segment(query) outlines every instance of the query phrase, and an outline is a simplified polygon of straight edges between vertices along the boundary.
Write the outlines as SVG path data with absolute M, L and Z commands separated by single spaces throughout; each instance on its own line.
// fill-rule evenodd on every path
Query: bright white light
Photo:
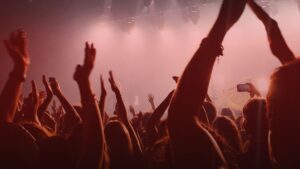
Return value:
M 263 95 L 267 93 L 269 86 L 269 80 L 268 80 L 265 78 L 260 78 L 256 80 L 255 85 L 257 88 Z

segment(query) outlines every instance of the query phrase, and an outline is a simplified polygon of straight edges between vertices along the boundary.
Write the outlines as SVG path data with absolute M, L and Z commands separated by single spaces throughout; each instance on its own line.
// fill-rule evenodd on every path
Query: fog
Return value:
M 27 18 L 26 22 L 17 20 L 12 21 L 10 16 L 1 16 L 9 20 L 1 20 L 0 39 L 4 39 L 11 29 L 22 27 L 29 32 L 30 40 L 31 64 L 27 82 L 25 86 L 25 94 L 30 93 L 30 85 L 29 80 L 33 79 L 37 81 L 39 88 L 43 90 L 41 79 L 43 74 L 56 77 L 60 83 L 63 93 L 75 104 L 80 102 L 78 87 L 72 78 L 76 64 L 81 64 L 83 61 L 85 41 L 93 42 L 97 50 L 96 64 L 91 79 L 95 94 L 99 95 L 100 90 L 99 81 L 100 74 L 104 75 L 106 88 L 109 94 L 106 107 L 109 114 L 113 111 L 115 100 L 107 80 L 109 70 L 113 70 L 117 82 L 120 87 L 125 101 L 127 105 L 132 104 L 139 111 L 150 111 L 150 106 L 147 101 L 147 95 L 151 92 L 155 97 L 155 102 L 157 106 L 169 92 L 177 86 L 171 77 L 175 75 L 181 75 L 184 68 L 198 47 L 201 41 L 207 34 L 217 15 L 220 3 L 206 5 L 201 8 L 199 21 L 197 25 L 182 20 L 180 11 L 171 10 L 166 13 L 165 24 L 162 30 L 153 27 L 146 15 L 138 17 L 134 27 L 129 33 L 122 31 L 115 22 L 106 17 L 86 15 L 83 11 L 71 18 L 55 14 L 44 14 L 43 19 Z M 224 55 L 218 59 L 215 65 L 209 89 L 209 94 L 219 109 L 223 107 L 229 107 L 235 110 L 240 110 L 242 105 L 250 97 L 244 93 L 237 93 L 235 87 L 238 83 L 253 82 L 265 96 L 267 89 L 268 79 L 273 70 L 280 65 L 271 53 L 267 43 L 267 38 L 263 25 L 259 22 L 251 11 L 247 8 L 240 20 L 227 34 L 223 44 L 224 48 Z M 277 1 L 271 14 L 277 20 L 287 42 L 296 55 L 300 53 L 300 40 L 299 36 L 300 30 L 300 16 L 299 9 L 294 0 L 287 0 L 283 1 Z M 11 62 L 1 45 L 0 50 L 0 63 L 1 73 L 0 88 L 2 89 L 8 73 L 11 69 Z

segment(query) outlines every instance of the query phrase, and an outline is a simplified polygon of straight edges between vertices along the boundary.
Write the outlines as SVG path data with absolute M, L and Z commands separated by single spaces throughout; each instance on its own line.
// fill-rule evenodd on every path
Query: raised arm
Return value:
M 197 115 L 200 111 L 203 103 L 206 96 L 213 66 L 217 56 L 222 55 L 222 42 L 227 32 L 237 21 L 240 17 L 245 7 L 245 2 L 242 0 L 224 0 L 217 19 L 208 36 L 203 40 L 201 45 L 188 64 L 183 73 L 180 79 L 169 108 L 168 121 L 169 132 L 172 146 L 174 150 L 174 160 L 176 168 L 216 168 L 227 165 L 222 154 L 214 139 L 211 136 L 202 126 Z
M 169 113 L 169 118 L 171 122 L 173 117 L 175 121 L 185 119 L 189 119 L 194 118 L 206 96 L 211 74 L 215 60 L 216 60 L 217 56 L 222 55 L 222 47 L 221 45 L 226 33 L 234 24 L 239 18 L 243 11 L 246 3 L 241 0 L 224 0 L 217 20 L 214 25 L 209 34 L 202 42 L 201 46 L 194 55 L 189 63 L 185 69 L 181 77 L 170 106 Z
M 151 94 L 149 94 L 148 97 L 148 101 L 150 104 L 153 111 L 156 109 L 154 101 L 154 96 Z
M 50 78 L 49 79 L 50 85 L 54 95 L 57 96 L 57 97 L 66 113 L 65 116 L 65 122 L 67 121 L 66 125 L 67 125 L 66 129 L 70 130 L 77 125 L 82 121 L 80 116 L 73 106 L 67 99 L 62 92 L 60 87 L 56 79 L 52 77 Z M 68 130 L 67 132 L 69 132 Z
M 136 115 L 136 113 L 134 107 L 131 105 L 129 105 L 129 110 L 133 117 L 137 116 Z
M 27 109 L 24 113 L 24 120 L 28 122 L 33 122 L 39 124 L 40 124 L 40 122 L 38 116 L 39 99 L 39 95 L 37 87 L 35 81 L 32 80 L 31 83 L 32 88 L 32 92 L 31 92 L 27 107 Z
M 105 102 L 107 93 L 105 88 L 104 83 L 102 76 L 101 74 L 100 78 L 101 92 L 99 103 L 99 107 L 101 114 L 102 120 L 106 121 L 105 120 Z
M 105 141 L 104 134 L 103 125 L 98 105 L 95 100 L 95 96 L 92 90 L 89 79 L 92 69 L 93 69 L 96 55 L 96 50 L 93 45 L 86 43 L 84 65 L 77 65 L 74 75 L 74 79 L 77 83 L 80 91 L 80 94 L 83 111 L 83 145 L 81 155 L 81 159 L 79 159 L 79 164 L 78 168 L 84 169 L 88 168 L 93 169 L 97 169 L 101 166 L 103 162 L 104 146 Z
M 276 21 L 267 14 L 254 0 L 247 0 L 247 2 L 255 14 L 263 23 L 267 32 L 270 47 L 273 54 L 279 59 L 282 64 L 285 64 L 295 60 L 295 56 L 293 52 L 291 51 L 286 42 Z
M 30 61 L 28 50 L 28 46 L 27 37 L 26 33 L 22 31 L 16 31 L 11 33 L 9 39 L 4 41 L 5 46 L 7 51 L 14 63 L 13 69 L 9 76 L 9 77 L 0 95 L 0 121 L 11 122 L 13 121 L 15 113 L 17 108 L 18 100 L 23 88 L 23 84 L 25 80 Z
M 115 82 L 112 71 L 110 71 L 109 74 L 109 83 L 110 81 L 112 91 L 114 92 L 117 100 L 118 110 L 117 114 L 122 122 L 123 122 L 129 132 L 131 140 L 132 141 L 135 154 L 138 157 L 142 157 L 142 152 L 141 143 L 140 143 L 136 133 L 135 132 L 128 118 L 126 108 L 124 103 L 122 97 L 121 93 Z
M 39 106 L 38 111 L 38 117 L 41 118 L 47 109 L 53 97 L 53 94 L 51 89 L 46 79 L 46 77 L 47 76 L 43 75 L 43 84 L 45 88 L 47 94 L 46 97 L 41 105 Z
M 261 97 L 262 96 L 258 89 L 251 83 L 246 83 L 249 85 L 250 89 L 249 93 L 251 98 L 255 97 L 253 96 Z
M 175 90 L 171 91 L 168 95 L 159 106 L 155 109 L 148 122 L 147 126 L 147 130 L 153 130 L 155 127 L 159 122 L 164 113 L 167 109 L 169 105 L 173 95 L 174 91 Z

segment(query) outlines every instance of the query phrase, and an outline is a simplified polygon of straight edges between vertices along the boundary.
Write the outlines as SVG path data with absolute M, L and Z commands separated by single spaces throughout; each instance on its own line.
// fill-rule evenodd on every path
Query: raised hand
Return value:
M 26 73 L 29 65 L 30 64 L 30 60 L 28 52 L 28 44 L 27 35 L 24 31 L 20 30 L 18 30 L 16 31 L 11 33 L 9 39 L 4 41 L 4 43 L 8 53 L 12 59 L 14 63 L 14 70 L 21 71 L 22 73 Z
M 223 3 L 227 5 L 224 5 L 224 9 L 227 10 L 226 15 L 230 17 L 228 22 L 227 23 L 227 29 L 230 29 L 233 24 L 234 24 L 238 21 L 244 10 L 246 5 L 246 1 L 244 0 L 224 0 Z M 228 9 L 230 9 L 230 7 L 235 8 L 229 12 L 228 13 Z
M 12 59 L 14 63 L 14 68 L 10 75 L 8 80 L 5 85 L 0 95 L 0 121 L 12 122 L 17 108 L 17 104 L 18 100 L 23 88 L 23 82 L 25 81 L 26 75 L 30 62 L 27 46 L 28 46 L 27 40 L 27 36 L 25 32 L 20 30 L 11 33 L 9 39 L 4 41 L 4 44 L 6 48 L 8 53 Z
M 135 117 L 136 114 L 135 111 L 134 107 L 131 105 L 129 106 L 129 110 L 133 117 Z
M 50 114 L 53 114 L 57 112 L 57 109 L 56 102 L 57 101 L 53 100 L 51 106 L 52 113 Z
M 39 100 L 39 94 L 36 84 L 34 80 L 31 81 L 32 93 L 31 91 L 32 97 L 32 102 L 34 106 L 38 106 Z
M 39 99 L 39 93 L 36 84 L 34 80 L 31 81 L 31 86 L 32 90 L 29 96 L 25 101 L 24 114 L 24 120 L 30 122 L 32 122 L 40 124 L 37 114 L 38 113 Z
M 121 122 L 123 122 L 127 129 L 128 129 L 133 146 L 135 155 L 137 158 L 137 160 L 141 160 L 142 154 L 142 152 L 141 143 L 140 143 L 135 131 L 134 130 L 130 122 L 129 121 L 127 114 L 127 112 L 121 93 L 116 84 L 112 71 L 109 71 L 109 83 L 110 81 L 112 91 L 115 93 L 117 102 L 116 106 L 117 114 L 119 117 Z
M 107 92 L 105 88 L 104 81 L 102 75 L 100 75 L 100 79 L 101 91 L 101 96 L 106 96 L 107 94 Z
M 39 94 L 39 101 L 40 103 L 44 101 L 46 97 L 46 92 L 44 91 L 40 91 Z
M 223 0 L 223 2 L 217 19 L 207 37 L 203 40 L 201 45 L 186 67 L 180 79 L 170 105 L 168 115 L 168 128 L 170 139 L 174 153 L 174 164 L 172 164 L 178 168 L 213 168 L 229 168 L 219 147 L 209 133 L 203 126 L 207 123 L 207 119 L 201 117 L 207 117 L 205 111 L 200 111 L 206 96 L 214 64 L 217 56 L 222 54 L 223 49 L 221 45 L 225 37 L 228 30 L 237 22 L 244 10 L 246 3 L 244 0 Z M 206 156 L 209 152 L 210 156 Z
M 93 69 L 96 55 L 96 50 L 93 45 L 94 44 L 89 45 L 87 41 L 86 43 L 85 50 L 85 56 L 83 65 L 77 65 L 74 75 L 74 80 L 78 82 L 82 81 L 83 80 L 87 80 L 89 77 L 92 70 Z
M 149 103 L 154 102 L 154 95 L 150 94 L 148 94 L 148 101 L 151 102 Z
M 111 71 L 109 71 L 109 79 L 108 79 L 110 83 L 112 91 L 116 93 L 116 92 L 120 91 L 119 90 L 116 84 L 113 76 L 113 72 Z
M 61 118 L 61 116 L 62 118 L 65 113 L 63 107 L 64 106 L 60 106 L 56 109 L 55 107 L 55 110 L 52 114 L 53 118 L 55 119 L 56 123 L 59 123 Z
M 46 91 L 46 95 L 44 91 L 43 93 L 44 97 L 45 98 L 41 100 L 41 103 L 38 109 L 38 115 L 40 119 L 42 118 L 46 111 L 53 97 L 53 93 L 51 88 L 46 79 L 47 79 L 45 75 L 43 75 L 42 80 L 44 86 Z M 40 97 L 42 96 L 40 93 Z
M 151 106 L 153 110 L 154 111 L 156 107 L 155 108 L 154 99 L 154 95 L 150 94 L 148 96 L 148 100 L 151 105 Z
M 52 78 L 49 78 L 50 86 L 53 93 L 53 94 L 57 96 L 57 95 L 61 94 L 61 90 L 59 85 L 57 81 L 54 77 L 50 77 Z
M 276 56 L 278 60 L 279 59 L 282 64 L 285 64 L 290 62 L 296 59 L 295 55 L 294 54 L 289 47 L 286 42 L 276 21 L 268 15 L 268 13 L 264 11 L 264 9 L 257 4 L 254 0 L 247 0 L 248 4 L 259 20 L 261 20 L 265 27 L 268 36 L 269 44 L 271 50 L 274 56 Z
M 154 129 L 155 127 L 159 122 L 164 113 L 168 107 L 174 93 L 174 89 L 173 91 L 171 91 L 168 95 L 162 102 L 154 111 L 149 120 L 146 127 L 147 127 L 147 130 L 150 131 Z
M 18 113 L 20 111 L 21 111 L 22 108 L 24 103 L 24 98 L 22 94 L 21 94 L 18 99 L 17 108 Z
M 246 5 L 246 1 L 244 0 L 223 0 L 223 2 L 217 19 L 214 26 L 213 27 L 210 32 L 208 37 L 213 40 L 217 44 L 221 44 L 221 43 L 223 40 L 227 31 L 236 23 L 242 14 L 244 10 Z
M 257 89 L 252 83 L 247 83 L 247 84 L 250 88 L 249 95 L 250 93 L 250 97 L 254 97 L 255 95 L 259 97 L 261 96 L 261 94 Z
M 104 81 L 102 75 L 100 75 L 100 81 L 101 89 L 101 93 L 99 103 L 99 107 L 102 118 L 103 121 L 104 119 L 103 123 L 105 124 L 106 122 L 104 116 L 105 118 L 105 109 L 104 111 L 105 107 L 104 109 L 105 105 L 105 101 L 107 93 L 104 85 Z
M 47 97 L 53 97 L 53 93 L 48 82 L 47 83 L 46 77 L 47 76 L 43 75 L 43 81 L 42 79 L 43 83 L 43 84 L 47 93 Z
M 57 81 L 54 77 L 50 77 L 52 78 L 49 78 L 50 86 L 54 94 L 58 99 L 60 102 L 66 113 L 65 120 L 68 121 L 68 127 L 65 128 L 70 129 L 68 130 L 65 130 L 66 133 L 71 132 L 69 130 L 71 129 L 75 126 L 81 122 L 81 119 L 78 113 L 74 108 L 73 106 L 67 99 L 63 94 L 60 87 L 58 82 Z
M 99 105 L 96 104 L 95 97 L 90 84 L 89 77 L 91 72 L 93 68 L 96 55 L 96 50 L 92 44 L 90 45 L 86 42 L 85 51 L 85 56 L 83 65 L 77 65 L 74 75 L 74 80 L 77 82 L 80 92 L 83 114 L 82 113 L 83 125 L 83 143 L 81 149 L 81 155 L 80 153 L 81 158 L 77 168 L 99 168 L 99 166 L 102 166 L 102 163 L 104 151 L 104 132 L 103 127 L 102 120 L 99 109 Z

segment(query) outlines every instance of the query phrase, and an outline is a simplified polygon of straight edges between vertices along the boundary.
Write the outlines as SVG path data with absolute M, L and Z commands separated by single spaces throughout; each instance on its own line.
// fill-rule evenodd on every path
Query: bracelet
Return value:
M 15 71 L 12 71 L 9 75 L 9 77 L 21 82 L 25 82 L 26 76 L 26 74 Z

